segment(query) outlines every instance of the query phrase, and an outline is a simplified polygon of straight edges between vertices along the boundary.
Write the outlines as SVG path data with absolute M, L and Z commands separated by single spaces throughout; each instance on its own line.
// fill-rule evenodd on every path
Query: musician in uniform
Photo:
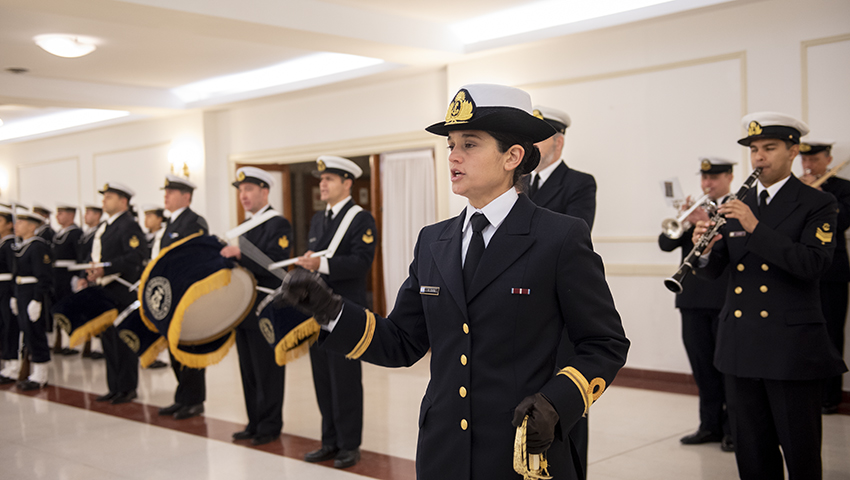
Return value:
M 3 367 L 0 371 L 0 385 L 13 383 L 17 381 L 20 365 L 19 355 L 20 343 L 20 330 L 16 316 L 11 312 L 11 302 L 14 292 L 13 274 L 14 254 L 13 248 L 16 238 L 13 230 L 14 226 L 11 206 L 0 204 L 0 323 L 0 352 L 2 352 Z
M 829 175 L 818 188 L 833 195 L 836 199 L 838 207 L 837 226 L 835 230 L 835 250 L 832 264 L 820 280 L 821 305 L 830 338 L 839 353 L 843 356 L 844 346 L 844 335 L 848 303 L 848 282 L 850 282 L 850 265 L 846 245 L 845 232 L 850 225 L 850 181 L 835 176 Z M 810 185 L 826 174 L 828 167 L 832 160 L 831 150 L 834 142 L 814 139 L 804 139 L 800 145 L 802 164 L 805 174 L 799 179 L 805 184 Z M 825 380 L 823 385 L 822 414 L 836 414 L 842 398 L 842 375 L 836 375 Z
M 56 207 L 56 219 L 61 229 L 53 235 L 52 248 L 54 261 L 55 299 L 57 303 L 73 295 L 73 287 L 72 283 L 75 279 L 74 273 L 67 268 L 77 263 L 78 243 L 83 231 L 74 223 L 78 207 L 71 205 L 61 204 Z M 62 348 L 63 337 L 68 335 L 56 324 L 56 337 L 53 350 L 54 354 L 72 355 L 79 352 L 68 347 Z
M 792 479 L 822 479 L 821 450 L 821 388 L 823 380 L 847 371 L 845 365 L 830 341 L 821 308 L 818 281 L 831 264 L 835 245 L 837 205 L 834 197 L 806 186 L 791 173 L 792 162 L 799 152 L 799 138 L 809 130 L 805 123 L 784 114 L 763 112 L 747 115 L 742 119 L 748 135 L 738 142 L 749 147 L 752 167 L 762 169 L 755 188 L 741 200 L 729 200 L 718 209 L 729 221 L 710 242 L 700 258 L 698 273 L 716 279 L 729 265 L 731 269 L 724 307 L 720 315 L 715 364 L 726 377 L 726 394 L 739 474 L 742 479 L 784 479 L 783 461 Z M 708 230 L 709 222 L 698 222 L 692 241 L 697 242 Z
M 112 297 L 119 309 L 122 310 L 132 304 L 137 298 L 137 293 L 129 289 L 127 285 L 137 282 L 141 276 L 143 261 L 148 255 L 143 233 L 130 206 L 130 201 L 134 193 L 128 186 L 115 182 L 108 182 L 99 193 L 103 194 L 103 210 L 108 216 L 107 220 L 99 225 L 94 237 L 90 261 L 96 265 L 101 262 L 108 265 L 93 267 L 87 270 L 87 282 L 102 286 L 106 294 Z M 136 390 L 138 383 L 138 357 L 118 335 L 117 330 L 114 326 L 109 326 L 101 335 L 106 365 L 107 380 L 109 392 L 95 399 L 103 402 L 107 401 L 113 404 L 128 403 L 137 397 Z
M 37 229 L 35 233 L 36 235 L 41 237 L 48 241 L 48 244 L 52 244 L 53 239 L 55 232 L 50 223 L 49 219 L 53 212 L 43 205 L 39 203 L 34 203 L 32 209 L 33 212 L 48 220 L 42 223 Z
M 553 211 L 583 219 L 592 231 L 595 215 L 597 185 L 593 176 L 568 167 L 562 158 L 562 153 L 565 141 L 565 131 L 572 124 L 568 113 L 552 108 L 538 105 L 533 108 L 534 115 L 550 124 L 557 131 L 554 135 L 536 145 L 540 151 L 540 164 L 526 179 L 527 185 L 526 194 L 535 204 Z
M 426 128 L 429 132 L 448 137 L 452 192 L 467 197 L 468 205 L 459 216 L 421 229 L 408 277 L 388 318 L 380 317 L 330 291 L 318 275 L 299 269 L 289 273 L 282 290 L 282 300 L 307 311 L 330 332 L 319 339 L 324 348 L 387 367 L 411 366 L 431 349 L 431 379 L 421 405 L 416 467 L 418 479 L 517 479 L 513 466 L 515 435 L 527 418 L 527 453 L 547 453 L 549 473 L 557 479 L 579 479 L 583 475 L 567 433 L 610 383 L 624 362 L 629 344 L 604 277 L 602 261 L 593 251 L 588 226 L 583 220 L 542 209 L 514 189 L 521 177 L 536 168 L 540 155 L 534 144 L 554 134 L 552 126 L 533 116 L 529 94 L 515 88 L 480 84 L 464 86 L 452 99 L 445 120 Z M 576 351 L 569 364 L 557 364 L 563 328 L 568 330 Z
M 15 262 L 14 271 L 15 281 L 13 301 L 11 305 L 12 312 L 18 316 L 18 325 L 23 334 L 24 342 L 31 356 L 31 371 L 27 379 L 17 383 L 20 390 L 36 390 L 46 386 L 48 379 L 48 363 L 50 359 L 50 351 L 47 339 L 47 326 L 53 292 L 54 279 L 50 243 L 34 233 L 49 220 L 34 212 L 19 208 L 16 214 L 15 233 L 22 240 L 15 248 Z
M 164 208 L 153 204 L 146 204 L 141 207 L 143 218 L 143 225 L 148 231 L 145 236 L 148 248 L 151 253 L 152 258 L 155 258 L 154 250 L 159 240 L 156 234 L 162 234 L 165 220 Z
M 206 220 L 192 210 L 190 206 L 196 185 L 187 179 L 171 174 L 167 174 L 164 187 L 164 206 L 170 213 L 166 226 L 156 237 L 150 257 L 155 258 L 163 249 L 191 235 L 199 232 L 203 235 L 207 235 L 209 230 Z M 205 392 L 205 369 L 190 368 L 181 364 L 174 356 L 169 353 L 171 365 L 178 382 L 173 405 L 159 409 L 159 415 L 172 415 L 176 420 L 187 419 L 202 414 L 204 410 Z
M 90 257 L 93 241 L 103 214 L 102 206 L 94 204 L 86 204 L 84 209 L 83 224 L 84 224 L 83 233 L 78 240 L 77 249 L 77 262 L 81 264 L 87 262 Z M 100 348 L 100 339 L 94 336 L 92 339 L 85 342 L 81 356 L 84 358 L 99 359 L 103 359 L 103 354 Z M 81 270 L 75 278 L 76 285 L 74 288 L 74 293 L 87 287 L 86 272 Z M 94 343 L 95 347 L 91 348 Z
M 313 173 L 320 178 L 321 200 L 327 203 L 325 210 L 316 213 L 311 220 L 309 235 L 309 251 L 298 259 L 297 265 L 312 271 L 318 271 L 331 289 L 348 300 L 364 308 L 368 307 L 366 279 L 374 259 L 377 237 L 377 230 L 373 216 L 355 204 L 351 196 L 353 181 L 362 175 L 362 169 L 351 160 L 333 156 L 321 156 L 317 161 L 318 170 Z M 335 468 L 345 468 L 355 465 L 360 459 L 359 447 L 362 439 L 363 397 L 361 364 L 359 360 L 347 360 L 343 354 L 320 348 L 315 344 L 310 350 L 313 377 L 316 394 L 322 417 L 322 448 L 304 455 L 307 462 L 318 462 L 333 459 Z M 318 257 L 311 257 L 312 253 L 332 248 L 333 253 Z
M 728 278 L 728 268 L 718 279 L 710 280 L 694 275 L 687 276 L 681 293 L 675 297 L 675 306 L 680 310 L 683 342 L 699 392 L 699 426 L 696 432 L 681 438 L 680 442 L 686 445 L 701 444 L 709 442 L 721 442 L 721 450 L 730 452 L 734 450 L 726 408 L 723 374 L 718 371 L 713 362 L 720 311 L 723 306 Z M 701 189 L 715 205 L 721 205 L 728 197 L 733 176 L 733 162 L 718 157 L 701 157 L 700 161 Z M 692 239 L 694 227 L 698 221 L 708 221 L 708 215 L 705 209 L 697 208 L 684 220 L 692 226 L 673 239 L 665 232 L 659 235 L 658 242 L 662 251 L 670 252 L 680 247 L 682 261 L 690 253 L 694 246 Z
M 235 440 L 251 440 L 253 445 L 266 444 L 279 438 L 283 424 L 282 416 L 285 368 L 276 364 L 273 350 L 261 331 L 255 310 L 266 294 L 259 290 L 254 307 L 236 329 L 236 343 L 245 402 L 249 421 L 245 429 L 232 435 Z M 239 190 L 239 199 L 245 211 L 251 215 L 250 221 L 263 221 L 242 236 L 273 262 L 289 259 L 292 230 L 289 221 L 275 211 L 268 202 L 269 190 L 273 183 L 273 177 L 267 172 L 255 167 L 243 167 L 237 170 L 237 180 L 232 184 Z M 275 289 L 281 284 L 280 279 L 262 266 L 241 253 L 240 246 L 230 245 L 222 248 L 221 255 L 236 258 L 240 265 L 248 269 L 255 277 L 260 288 Z

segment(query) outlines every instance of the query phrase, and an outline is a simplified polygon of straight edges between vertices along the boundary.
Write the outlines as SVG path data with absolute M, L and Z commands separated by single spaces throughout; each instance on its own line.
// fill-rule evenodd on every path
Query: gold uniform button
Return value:
M 460 357 L 460 361 L 463 366 L 467 365 L 467 362 L 468 360 L 466 355 L 462 354 Z
M 767 271 L 769 270 L 769 266 L 766 264 L 762 264 L 761 267 L 763 271 Z
M 467 323 L 464 323 L 463 326 L 463 330 L 465 334 L 468 334 L 469 332 L 469 327 Z
M 459 389 L 459 393 L 462 398 L 465 398 L 467 394 L 467 390 L 465 387 L 461 386 Z
M 742 292 L 742 287 L 739 286 L 735 288 L 734 292 L 737 294 L 741 294 Z
M 460 426 L 462 430 L 467 430 L 468 426 L 468 423 L 466 419 L 462 419 L 460 423 Z
M 736 318 L 740 318 L 742 315 L 742 311 L 740 310 L 736 310 L 734 313 L 734 314 Z
M 768 287 L 766 285 L 762 285 L 760 288 L 760 290 L 762 293 L 766 293 L 768 291 Z
M 762 318 L 767 318 L 769 314 L 768 313 L 767 311 L 761 311 L 760 314 Z
M 738 264 L 737 266 L 737 270 L 740 271 L 744 271 L 745 268 L 743 264 Z

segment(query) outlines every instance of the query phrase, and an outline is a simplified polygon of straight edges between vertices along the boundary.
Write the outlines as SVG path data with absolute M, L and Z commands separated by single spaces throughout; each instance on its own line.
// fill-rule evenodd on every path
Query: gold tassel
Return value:
M 279 341 L 275 348 L 275 358 L 276 362 L 279 366 L 283 366 L 289 362 L 297 359 L 309 352 L 309 348 L 318 340 L 321 328 L 312 316 L 293 329 Z
M 72 348 L 81 344 L 95 336 L 101 333 L 114 323 L 118 315 L 118 309 L 110 309 L 76 329 L 71 335 L 69 339 L 69 346 Z
M 518 474 L 522 475 L 524 480 L 550 480 L 548 469 L 548 464 L 545 453 L 537 455 L 528 455 L 527 450 L 527 426 L 528 416 L 525 416 L 521 425 L 517 428 L 515 437 L 513 463 L 514 469 Z M 537 465 L 529 465 L 535 463 L 540 463 Z
M 152 364 L 156 360 L 159 353 L 166 349 L 168 345 L 165 337 L 159 337 L 143 354 L 139 355 L 140 364 L 142 368 L 146 368 Z
M 175 348 L 171 350 L 172 355 L 182 364 L 187 367 L 199 369 L 207 367 L 218 363 L 225 358 L 230 349 L 235 343 L 236 334 L 234 330 L 229 330 L 230 335 L 223 345 L 215 351 L 204 354 L 193 354 L 185 352 Z

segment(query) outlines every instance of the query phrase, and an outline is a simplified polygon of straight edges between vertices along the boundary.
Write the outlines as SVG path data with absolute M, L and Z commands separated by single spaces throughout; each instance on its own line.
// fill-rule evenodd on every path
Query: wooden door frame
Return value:
M 372 286 L 372 307 L 374 312 L 381 316 L 386 317 L 387 313 L 386 297 L 384 289 L 384 285 L 382 243 L 383 239 L 382 208 L 383 204 L 380 171 L 380 154 L 373 154 L 369 156 L 370 170 L 371 206 L 370 211 L 375 220 L 378 237 L 371 273 Z
M 288 164 L 251 164 L 235 163 L 235 170 L 246 166 L 255 167 L 267 171 L 276 171 L 281 173 L 282 181 L 281 188 L 284 196 L 283 201 L 283 207 L 281 212 L 285 218 L 292 219 L 292 200 L 286 201 L 286 196 L 291 194 L 291 183 L 290 168 Z M 238 197 L 239 194 L 237 189 L 236 196 L 237 218 L 237 223 L 240 224 L 245 220 L 245 212 Z

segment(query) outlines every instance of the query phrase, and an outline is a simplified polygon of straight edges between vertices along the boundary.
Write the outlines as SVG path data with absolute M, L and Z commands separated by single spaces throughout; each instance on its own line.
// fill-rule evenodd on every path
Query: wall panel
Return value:
M 35 202 L 40 203 L 54 211 L 56 203 L 69 203 L 73 205 L 78 205 L 82 202 L 79 190 L 79 157 L 73 157 L 64 159 L 50 160 L 33 164 L 18 165 L 19 201 L 30 208 Z M 51 218 L 52 223 L 56 226 L 55 219 Z

